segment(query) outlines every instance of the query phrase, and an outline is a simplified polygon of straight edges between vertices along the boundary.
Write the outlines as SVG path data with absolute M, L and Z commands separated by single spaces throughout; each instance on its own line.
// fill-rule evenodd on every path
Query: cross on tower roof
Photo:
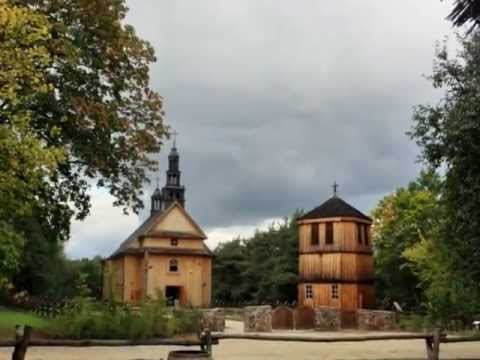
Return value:
M 335 180 L 333 186 L 332 184 L 333 190 L 333 196 L 335 196 L 336 198 L 337 194 L 337 190 L 339 186 L 336 182 Z
M 173 136 L 173 148 L 177 147 L 176 146 L 176 136 L 180 134 L 176 131 L 173 131 L 169 134 Z

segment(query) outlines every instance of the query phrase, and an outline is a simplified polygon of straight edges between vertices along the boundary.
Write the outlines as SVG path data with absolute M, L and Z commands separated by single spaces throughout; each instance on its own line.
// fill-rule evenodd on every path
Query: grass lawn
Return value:
M 36 329 L 40 330 L 47 327 L 49 323 L 49 320 L 41 317 L 33 313 L 1 307 L 0 308 L 0 338 L 9 338 L 13 336 L 15 327 L 17 325 L 28 325 Z

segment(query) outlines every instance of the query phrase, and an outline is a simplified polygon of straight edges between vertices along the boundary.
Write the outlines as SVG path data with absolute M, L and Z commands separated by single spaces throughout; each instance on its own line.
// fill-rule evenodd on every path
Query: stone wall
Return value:
M 244 332 L 268 332 L 272 331 L 272 307 L 268 305 L 266 306 L 249 306 L 244 308 Z
M 317 307 L 313 310 L 315 310 L 315 330 L 320 331 L 333 331 L 340 330 L 341 326 L 341 314 L 339 310 L 335 308 L 327 307 Z
M 225 311 L 221 308 L 214 308 L 202 310 L 202 328 L 209 327 L 210 331 L 217 332 L 223 332 L 225 328 Z
M 358 329 L 361 330 L 398 330 L 396 312 L 377 310 L 372 310 L 360 309 L 357 311 Z

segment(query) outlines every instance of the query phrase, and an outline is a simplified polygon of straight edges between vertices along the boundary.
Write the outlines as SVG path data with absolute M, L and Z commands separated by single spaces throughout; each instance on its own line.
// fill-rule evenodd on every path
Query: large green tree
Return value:
M 213 269 L 214 295 L 214 300 L 227 303 L 252 302 L 259 303 L 292 302 L 297 300 L 298 265 L 298 232 L 296 221 L 301 212 L 297 212 L 290 218 L 284 219 L 282 223 L 273 224 L 266 230 L 258 230 L 252 237 L 245 239 L 239 239 L 220 244 L 214 251 L 216 256 Z
M 137 211 L 142 207 L 141 190 L 149 170 L 156 170 L 156 162 L 150 156 L 159 151 L 168 128 L 164 125 L 161 98 L 149 85 L 149 66 L 155 59 L 152 47 L 136 35 L 134 29 L 124 22 L 127 9 L 123 0 L 1 0 L 0 33 L 0 157 L 0 221 L 7 221 L 6 227 L 31 242 L 35 241 L 35 246 L 24 246 L 22 258 L 45 264 L 32 249 L 41 249 L 44 254 L 54 246 L 53 255 L 61 251 L 61 241 L 68 239 L 71 218 L 83 219 L 88 215 L 90 204 L 89 191 L 91 186 L 106 187 L 115 199 L 114 205 Z M 24 287 L 32 290 L 34 283 L 33 264 L 24 264 L 20 278 L 31 279 Z
M 0 279 L 0 283 L 6 284 L 20 267 L 22 249 L 25 241 L 25 233 L 18 227 L 19 220 L 31 216 L 35 208 L 50 206 L 39 194 L 44 187 L 45 180 L 54 175 L 58 165 L 64 158 L 64 150 L 55 145 L 47 146 L 32 126 L 33 112 L 28 108 L 37 96 L 48 93 L 51 89 L 47 79 L 47 70 L 52 64 L 47 46 L 50 39 L 50 27 L 47 18 L 26 7 L 16 6 L 6 0 L 0 0 L 0 170 Z
M 430 237 L 436 232 L 443 217 L 443 211 L 440 202 L 440 196 L 441 182 L 439 176 L 431 172 L 422 172 L 418 179 L 405 187 L 399 188 L 393 193 L 384 197 L 372 212 L 373 224 L 373 237 L 377 294 L 378 301 L 386 306 L 391 306 L 394 301 L 411 310 L 425 309 L 425 299 L 423 287 L 419 286 L 420 281 L 411 263 L 404 255 L 405 251 L 416 245 L 426 237 Z
M 433 86 L 444 92 L 441 101 L 435 105 L 421 105 L 417 107 L 414 116 L 414 124 L 411 134 L 421 148 L 423 159 L 428 166 L 440 169 L 445 175 L 442 198 L 446 211 L 445 223 L 439 233 L 441 244 L 448 253 L 448 263 L 444 265 L 446 270 L 450 272 L 454 281 L 450 286 L 453 292 L 450 297 L 452 311 L 459 313 L 463 311 L 466 315 L 480 311 L 480 261 L 480 141 L 480 33 L 476 32 L 459 39 L 461 48 L 456 56 L 451 57 L 445 46 L 439 49 L 436 56 L 434 70 L 431 79 Z
M 56 174 L 49 179 L 51 191 L 44 194 L 64 204 L 74 203 L 77 217 L 82 218 L 88 214 L 90 202 L 88 192 L 89 184 L 93 182 L 98 186 L 107 187 L 116 200 L 114 204 L 136 210 L 142 208 L 141 191 L 143 183 L 148 180 L 146 170 L 156 170 L 156 162 L 149 156 L 160 150 L 161 141 L 166 132 L 162 117 L 162 98 L 149 87 L 149 64 L 155 60 L 153 49 L 149 43 L 136 36 L 134 29 L 124 21 L 127 9 L 123 0 L 16 0 L 15 2 L 29 7 L 48 18 L 51 25 L 48 52 L 52 59 L 52 63 L 48 70 L 48 80 L 50 91 L 39 94 L 31 104 L 32 124 L 37 134 L 49 145 L 59 146 L 66 150 L 66 157 L 57 170 Z

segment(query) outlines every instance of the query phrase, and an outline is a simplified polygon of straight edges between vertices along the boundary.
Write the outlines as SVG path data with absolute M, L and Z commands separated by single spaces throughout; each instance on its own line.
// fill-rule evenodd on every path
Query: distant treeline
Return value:
M 251 302 L 260 303 L 291 302 L 296 301 L 297 295 L 298 265 L 298 233 L 295 220 L 302 214 L 298 211 L 290 217 L 279 223 L 274 223 L 266 230 L 257 230 L 251 238 L 245 239 L 238 239 L 220 244 L 214 251 L 216 256 L 213 268 L 213 297 L 216 302 L 231 304 Z

